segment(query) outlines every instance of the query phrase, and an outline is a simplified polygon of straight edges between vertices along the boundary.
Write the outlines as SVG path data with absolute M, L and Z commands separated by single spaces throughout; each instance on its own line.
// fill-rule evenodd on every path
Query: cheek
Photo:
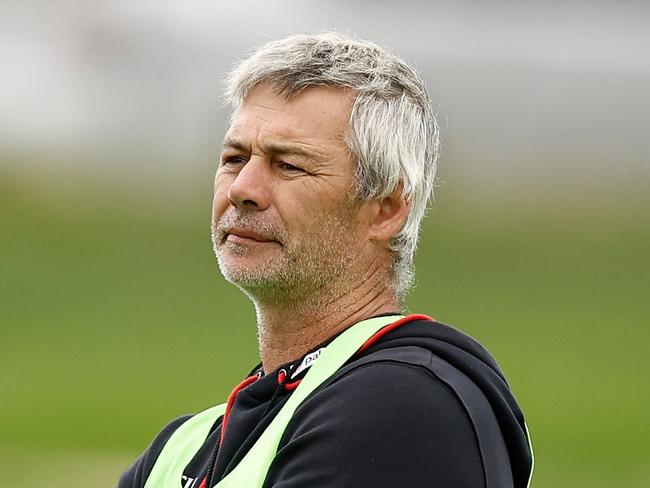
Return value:
M 292 181 L 288 182 L 281 182 L 273 188 L 273 194 L 274 204 L 283 223 L 287 228 L 297 232 L 309 231 L 314 232 L 310 229 L 315 223 L 313 217 L 314 209 L 323 204 L 318 198 L 318 188 L 314 188 L 308 187 L 303 181 Z
M 354 223 L 349 211 L 344 203 L 330 195 L 303 200 L 299 202 L 295 200 L 284 209 L 283 219 L 294 233 L 308 240 L 327 240 L 332 232 L 353 232 L 354 228 Z
M 212 211 L 213 217 L 220 217 L 229 206 L 228 192 L 230 184 L 226 175 L 217 173 L 214 182 L 214 187 Z

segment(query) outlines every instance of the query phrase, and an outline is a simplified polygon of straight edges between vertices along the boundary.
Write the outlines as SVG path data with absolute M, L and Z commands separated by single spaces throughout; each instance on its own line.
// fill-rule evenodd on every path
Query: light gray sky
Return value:
M 0 12 L 0 154 L 22 154 L 34 164 L 55 164 L 64 159 L 80 165 L 151 165 L 172 176 L 213 163 L 226 116 L 219 99 L 219 80 L 237 58 L 260 42 L 291 33 L 336 29 L 378 41 L 417 66 L 426 77 L 443 127 L 443 166 L 482 182 L 487 177 L 497 181 L 513 171 L 530 171 L 532 181 L 552 171 L 567 177 L 602 171 L 619 174 L 647 175 L 650 162 L 650 2 L 535 2 L 411 2 L 404 6 L 374 2 L 322 2 L 250 1 L 231 2 L 127 0 L 84 1 L 4 0 Z

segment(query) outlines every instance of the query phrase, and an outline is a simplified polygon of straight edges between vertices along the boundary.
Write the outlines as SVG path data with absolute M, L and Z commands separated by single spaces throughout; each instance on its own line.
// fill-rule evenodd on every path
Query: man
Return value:
M 215 180 L 212 227 L 213 244 L 222 275 L 249 296 L 256 309 L 261 362 L 230 396 L 227 403 L 193 416 L 182 417 L 167 425 L 120 481 L 119 487 L 432 487 L 526 487 L 532 470 L 532 455 L 522 414 L 494 360 L 478 343 L 452 328 L 421 315 L 400 316 L 401 303 L 412 280 L 412 263 L 420 226 L 433 187 L 438 147 L 438 130 L 424 82 L 412 68 L 377 45 L 331 33 L 314 36 L 294 36 L 264 45 L 231 72 L 225 93 L 234 110 Z

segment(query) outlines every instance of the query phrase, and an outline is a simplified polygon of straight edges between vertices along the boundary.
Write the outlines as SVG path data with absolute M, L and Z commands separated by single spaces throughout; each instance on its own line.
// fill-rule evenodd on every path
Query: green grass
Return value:
M 147 204 L 126 194 L 113 198 L 105 188 L 43 192 L 17 179 L 0 180 L 0 307 L 2 311 L 0 351 L 0 469 L 6 486 L 33 485 L 43 475 L 31 468 L 35 462 L 68 481 L 47 486 L 82 486 L 113 486 L 119 473 L 169 419 L 220 402 L 257 361 L 254 314 L 245 297 L 222 281 L 211 253 L 208 228 L 209 188 L 177 207 L 174 200 L 152 197 Z M 463 205 L 443 195 L 427 219 L 417 260 L 418 285 L 409 298 L 410 310 L 428 313 L 475 336 L 489 348 L 501 364 L 527 416 L 536 449 L 535 487 L 615 486 L 642 487 L 647 483 L 650 394 L 647 387 L 648 360 L 649 217 L 621 210 L 609 211 Z

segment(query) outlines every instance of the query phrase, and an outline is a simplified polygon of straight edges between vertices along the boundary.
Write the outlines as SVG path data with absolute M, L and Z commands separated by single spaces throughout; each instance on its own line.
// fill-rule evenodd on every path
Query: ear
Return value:
M 387 242 L 401 230 L 405 222 L 411 207 L 411 202 L 406 200 L 402 195 L 402 188 L 400 186 L 388 196 L 377 201 L 374 207 L 373 218 L 370 227 L 370 239 L 374 241 L 383 242 Z

